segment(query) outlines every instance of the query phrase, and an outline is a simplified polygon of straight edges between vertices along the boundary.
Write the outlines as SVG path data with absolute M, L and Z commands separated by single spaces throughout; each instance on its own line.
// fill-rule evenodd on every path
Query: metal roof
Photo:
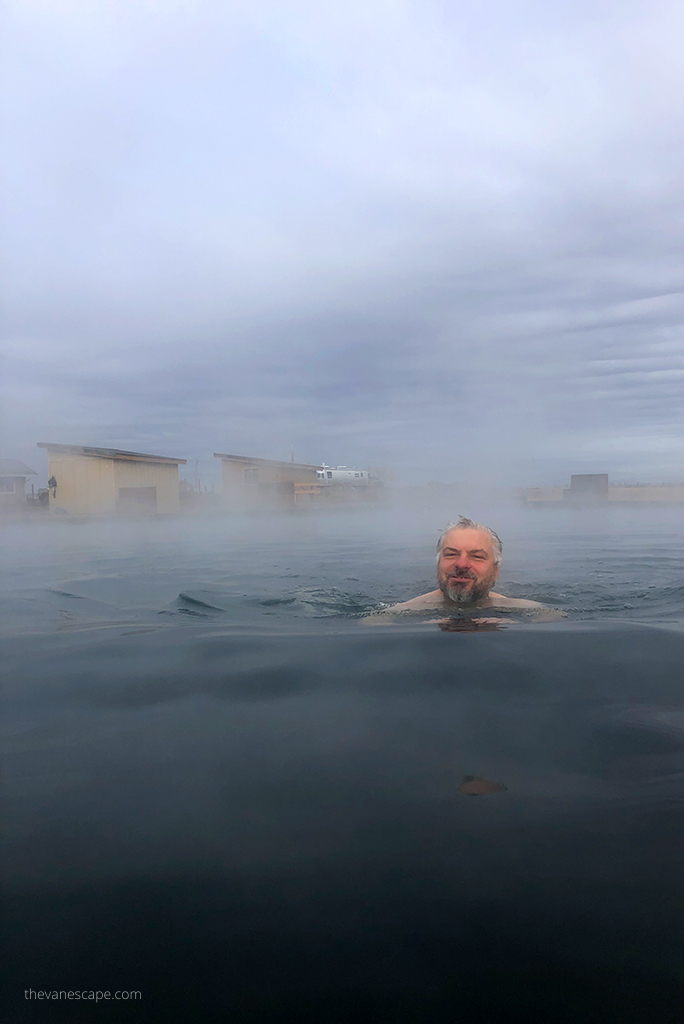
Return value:
M 309 469 L 318 470 L 320 466 L 305 464 L 294 463 L 290 461 L 273 460 L 260 458 L 218 453 L 214 453 L 214 457 L 226 460 L 234 461 L 246 465 L 265 465 L 283 467 L 290 467 L 298 469 Z
M 116 449 L 92 447 L 88 446 L 69 445 L 38 442 L 36 446 L 47 449 L 49 453 L 60 452 L 120 460 L 153 462 L 158 463 L 186 464 L 186 460 L 150 454 L 134 452 Z
M 39 475 L 33 470 L 20 461 L 15 459 L 0 459 L 0 477 L 25 477 L 31 475 Z

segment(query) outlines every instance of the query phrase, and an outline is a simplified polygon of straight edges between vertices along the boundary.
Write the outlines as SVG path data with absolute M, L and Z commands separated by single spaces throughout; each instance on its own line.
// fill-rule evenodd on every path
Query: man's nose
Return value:
M 460 568 L 470 568 L 471 564 L 467 554 L 464 553 L 459 556 L 456 564 Z

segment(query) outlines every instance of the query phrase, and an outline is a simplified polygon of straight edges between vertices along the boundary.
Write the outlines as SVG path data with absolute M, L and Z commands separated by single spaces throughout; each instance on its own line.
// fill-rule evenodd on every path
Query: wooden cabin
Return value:
M 218 453 L 214 453 L 214 457 L 222 461 L 223 501 L 225 509 L 236 511 L 265 508 L 278 509 L 292 507 L 304 500 L 310 500 L 320 489 L 317 478 L 318 467 L 313 465 Z
M 110 515 L 133 517 L 161 514 L 174 514 L 179 512 L 179 490 L 178 467 L 187 460 L 114 449 L 46 443 L 40 442 L 37 446 L 48 450 L 48 468 L 49 508 L 54 514 L 83 515 Z

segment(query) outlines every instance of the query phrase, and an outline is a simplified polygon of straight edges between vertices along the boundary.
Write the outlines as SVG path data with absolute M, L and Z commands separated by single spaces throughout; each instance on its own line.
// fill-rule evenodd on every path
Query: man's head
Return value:
M 441 534 L 437 547 L 437 573 L 439 587 L 445 598 L 455 603 L 465 605 L 477 603 L 487 597 L 498 576 L 502 551 L 501 541 L 495 532 L 483 525 L 461 516 L 457 523 L 450 523 Z

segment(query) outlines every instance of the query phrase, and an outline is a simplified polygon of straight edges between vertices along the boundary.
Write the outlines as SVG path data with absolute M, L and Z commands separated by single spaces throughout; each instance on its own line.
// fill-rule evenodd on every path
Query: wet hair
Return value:
M 437 545 L 437 562 L 441 554 L 444 539 L 447 533 L 456 529 L 475 529 L 485 532 L 491 537 L 494 557 L 494 562 L 496 566 L 500 565 L 502 558 L 502 543 L 498 535 L 491 528 L 460 515 L 458 521 L 449 523 L 441 532 Z

